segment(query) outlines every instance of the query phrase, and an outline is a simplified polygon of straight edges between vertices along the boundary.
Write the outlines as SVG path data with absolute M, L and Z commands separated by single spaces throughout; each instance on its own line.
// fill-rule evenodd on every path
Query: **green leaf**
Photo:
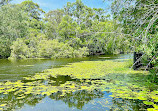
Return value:
M 155 103 L 147 101 L 143 101 L 144 104 L 149 105 L 153 105 Z

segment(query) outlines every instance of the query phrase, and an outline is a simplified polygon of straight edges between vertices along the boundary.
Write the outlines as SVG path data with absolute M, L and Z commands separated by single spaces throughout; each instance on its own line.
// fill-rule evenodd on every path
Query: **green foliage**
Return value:
M 10 59 L 15 59 L 32 58 L 66 58 L 79 57 L 83 57 L 88 55 L 88 49 L 85 47 L 77 49 L 73 49 L 72 47 L 67 44 L 65 44 L 62 42 L 58 42 L 58 40 L 57 39 L 49 40 L 44 36 L 46 35 L 40 34 L 36 35 L 36 37 L 31 34 L 28 40 L 19 38 L 15 41 L 11 47 L 12 51 L 11 50 L 11 55 Z
M 20 58 L 25 59 L 28 55 L 27 56 L 28 51 L 27 53 L 28 49 L 28 47 L 25 43 L 23 39 L 18 38 L 15 42 L 14 40 L 12 47 L 11 45 L 12 52 L 11 50 L 11 57 L 13 58 L 15 58 L 22 59 Z
M 43 26 L 43 22 L 41 21 L 40 20 L 40 11 L 42 11 L 37 4 L 36 4 L 31 1 L 26 1 L 24 2 L 20 3 L 22 4 L 14 5 L 8 4 L 1 7 L 0 8 L 0 25 L 1 23 L 0 30 L 0 48 L 1 46 L 0 52 L 0 56 L 3 57 L 9 57 L 12 49 L 16 49 L 17 45 L 13 48 L 13 47 L 11 48 L 11 46 L 16 39 L 18 39 L 17 42 L 17 43 L 15 42 L 14 44 L 18 44 L 18 42 L 22 45 L 22 41 L 19 39 L 17 38 L 26 38 L 26 35 L 27 37 L 29 33 L 32 33 L 28 30 L 33 29 L 31 30 L 35 29 L 36 31 L 36 29 L 40 31 L 41 30 Z M 24 52 L 22 50 L 22 54 L 19 53 L 20 55 L 17 57 L 15 58 L 23 58 L 22 56 Z M 17 50 L 21 50 L 22 49 L 17 49 Z M 21 46 L 21 48 L 24 47 L 22 46 Z M 24 43 L 23 45 L 25 45 Z M 24 48 L 23 50 L 25 50 Z M 18 54 L 18 52 L 16 53 Z
M 89 55 L 89 51 L 87 47 L 82 47 L 84 48 L 79 48 L 78 50 L 74 50 L 73 55 L 75 57 L 87 57 L 85 56 Z
M 0 56 L 5 57 L 9 57 L 11 53 L 11 58 L 40 58 L 38 57 L 47 58 L 52 58 L 75 57 L 81 57 L 89 55 L 102 54 L 116 54 L 122 52 L 128 51 L 129 49 L 128 47 L 129 43 L 124 35 L 120 34 L 121 30 L 118 26 L 117 22 L 109 19 L 106 15 L 105 10 L 98 8 L 92 8 L 85 6 L 81 0 L 77 0 L 73 3 L 68 2 L 66 6 L 62 9 L 58 9 L 53 11 L 50 11 L 43 16 L 45 16 L 42 20 L 42 16 L 45 12 L 41 9 L 39 5 L 30 0 L 26 0 L 20 4 L 14 5 L 10 5 L 10 4 L 0 7 L 0 14 L 2 15 L 0 21 L 1 24 L 0 29 L 0 46 L 2 47 L 0 50 Z
M 64 16 L 60 24 L 59 23 L 58 31 L 59 29 L 59 34 L 61 38 L 61 41 L 64 41 L 69 40 L 75 37 L 75 30 L 77 26 L 77 23 L 75 22 L 73 22 L 73 20 L 70 16 L 66 15 L 65 18 Z
M 76 2 L 72 3 L 68 2 L 64 9 L 59 10 L 59 9 L 52 11 L 48 12 L 45 16 L 44 20 L 46 21 L 45 29 L 45 33 L 49 39 L 57 39 L 61 42 L 68 43 L 72 47 L 75 49 L 79 49 L 81 47 L 86 47 L 89 49 L 89 53 L 90 55 L 101 54 L 116 54 L 121 52 L 125 52 L 129 50 L 128 45 L 131 44 L 127 41 L 125 36 L 121 34 L 121 30 L 117 25 L 116 21 L 113 21 L 109 19 L 106 15 L 104 10 L 100 8 L 92 8 L 85 6 L 81 0 L 77 0 Z
M 0 28 L 0 56 L 5 57 L 9 57 L 10 55 L 10 47 L 12 44 L 12 42 L 18 38 L 20 38 L 24 37 L 27 33 L 27 27 L 28 29 L 27 20 L 27 16 L 25 16 L 18 6 L 7 4 L 9 5 L 5 5 L 0 8 L 0 25 L 1 23 Z
M 46 33 L 44 34 L 46 34 L 48 38 L 53 39 L 58 38 L 59 37 L 58 30 L 59 24 L 61 23 L 64 13 L 62 9 L 56 9 L 58 10 L 49 11 L 49 12 L 45 14 L 45 18 L 44 19 L 46 22 L 45 27 Z
M 128 34 L 132 37 L 128 38 L 127 37 L 128 41 L 131 41 L 131 47 L 133 50 L 139 52 L 137 51 L 143 52 L 149 56 L 150 57 L 157 55 L 157 37 L 158 25 L 157 6 L 156 8 L 158 2 L 154 0 L 134 0 L 136 1 L 130 0 L 125 0 L 127 1 L 121 0 L 113 0 L 112 6 L 111 7 L 114 18 L 119 21 L 120 25 L 123 29 L 123 33 L 126 34 Z
M 40 15 L 43 13 L 45 13 L 40 7 L 37 3 L 35 3 L 31 0 L 27 0 L 25 1 L 20 4 L 19 5 L 21 9 L 25 12 L 26 12 L 26 14 L 31 18 L 29 19 L 33 19 L 40 20 L 41 19 Z
M 39 55 L 44 58 L 62 58 L 66 57 L 64 58 L 69 58 L 73 56 L 72 51 L 73 53 L 73 48 L 68 45 L 63 43 L 59 43 L 58 40 L 54 40 L 56 39 L 52 40 L 43 40 L 40 42 L 38 47 L 39 51 Z
M 0 6 L 6 5 L 7 4 L 11 1 L 13 0 L 0 0 Z
M 23 10 L 26 15 L 27 15 L 29 19 L 28 20 L 29 27 L 34 28 L 32 29 L 37 29 L 41 31 L 43 29 L 44 25 L 43 21 L 41 21 L 42 17 L 41 19 L 41 15 L 45 13 L 36 2 L 35 4 L 34 2 L 30 0 L 27 0 L 25 1 L 20 4 L 17 5 L 22 9 L 20 10 Z

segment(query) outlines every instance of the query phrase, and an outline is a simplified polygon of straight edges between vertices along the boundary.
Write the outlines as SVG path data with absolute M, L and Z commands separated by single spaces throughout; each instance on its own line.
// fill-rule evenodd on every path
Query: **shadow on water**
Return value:
M 64 76 L 58 75 L 56 78 L 51 76 L 50 77 L 49 79 L 55 81 L 55 83 L 48 82 L 48 84 L 51 84 L 53 86 L 61 86 L 59 85 L 64 84 L 68 81 L 78 81 L 79 83 L 79 80 L 77 79 L 73 79 L 69 76 Z

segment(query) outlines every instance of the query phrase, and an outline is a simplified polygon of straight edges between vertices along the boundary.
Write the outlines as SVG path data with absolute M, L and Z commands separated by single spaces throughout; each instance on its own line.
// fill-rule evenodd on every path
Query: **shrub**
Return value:
M 44 35 L 38 34 L 36 38 L 35 36 L 28 38 L 30 39 L 25 40 L 21 38 L 19 38 L 15 41 L 14 41 L 12 46 L 11 47 L 11 54 L 10 58 L 18 59 L 33 58 L 68 58 L 77 57 L 81 57 L 89 55 L 87 47 L 79 48 L 80 49 L 75 49 L 68 44 L 67 43 L 59 42 L 59 41 L 55 39 L 51 40 L 48 40 Z

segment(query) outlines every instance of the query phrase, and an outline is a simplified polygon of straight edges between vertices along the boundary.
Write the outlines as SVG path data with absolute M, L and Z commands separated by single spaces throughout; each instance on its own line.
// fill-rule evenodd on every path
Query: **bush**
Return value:
M 53 40 L 42 40 L 38 45 L 39 53 L 40 57 L 49 58 L 68 58 L 72 57 L 73 52 L 73 48 L 68 45 L 61 42 L 57 42 L 59 41 L 55 39 Z
M 66 58 L 79 57 L 83 57 L 89 55 L 87 47 L 79 48 L 80 49 L 75 49 L 68 44 L 67 43 L 59 42 L 59 41 L 55 39 L 51 40 L 48 40 L 44 35 L 40 34 L 38 34 L 36 38 L 35 36 L 29 38 L 28 40 L 25 40 L 21 38 L 19 38 L 15 41 L 11 47 L 11 54 L 10 58 L 18 59 L 33 58 Z
M 74 50 L 73 55 L 73 57 L 84 57 L 88 55 L 89 55 L 89 51 L 87 47 L 82 47 L 84 48 L 79 48 L 78 50 Z
M 28 54 L 29 48 L 28 47 L 23 40 L 24 39 L 19 38 L 15 41 L 14 41 L 12 46 L 11 47 L 11 54 L 10 58 L 12 58 L 23 59 L 28 58 Z

